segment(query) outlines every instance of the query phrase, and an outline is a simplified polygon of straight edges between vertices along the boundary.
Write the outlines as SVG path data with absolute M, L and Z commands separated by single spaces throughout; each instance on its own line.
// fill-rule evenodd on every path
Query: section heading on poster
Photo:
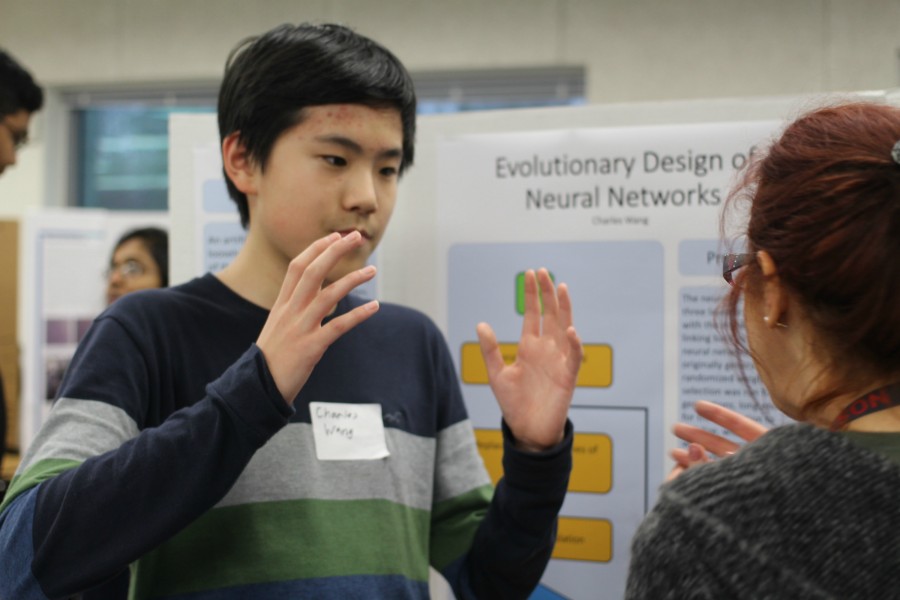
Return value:
M 681 207 L 716 207 L 722 204 L 726 192 L 721 186 L 724 176 L 743 166 L 756 149 L 751 147 L 748 152 L 703 152 L 692 149 L 676 152 L 645 150 L 630 155 L 592 156 L 556 152 L 547 154 L 534 153 L 529 156 L 515 157 L 509 154 L 493 155 L 493 175 L 495 180 L 510 182 L 530 182 L 532 187 L 524 190 L 525 210 L 580 210 Z M 632 187 L 626 184 L 634 175 L 643 185 Z M 706 182 L 702 179 L 715 174 L 714 180 Z M 556 187 L 565 180 L 567 189 Z M 654 177 L 664 178 L 653 185 Z M 538 187 L 532 185 L 538 181 L 544 182 Z M 594 179 L 585 185 L 585 178 Z
M 596 185 L 588 189 L 561 192 L 547 191 L 541 188 L 533 188 L 525 190 L 525 206 L 527 210 L 596 209 L 603 207 L 617 208 L 690 207 L 719 206 L 723 199 L 723 191 L 717 187 L 708 187 L 699 182 L 696 186 L 672 189 L 655 189 L 644 186 L 633 189 L 622 186 L 609 186 L 605 188 Z
M 589 157 L 571 157 L 567 154 L 548 156 L 534 154 L 530 157 L 518 159 L 502 155 L 495 158 L 495 177 L 499 179 L 526 179 L 540 177 L 559 177 L 609 175 L 623 175 L 630 179 L 638 166 L 641 173 L 647 174 L 664 173 L 662 174 L 685 173 L 698 177 L 704 177 L 712 173 L 725 171 L 726 165 L 738 169 L 746 160 L 746 154 L 738 153 L 727 162 L 722 154 L 698 152 L 688 149 L 683 153 L 675 154 L 646 150 L 639 156 Z

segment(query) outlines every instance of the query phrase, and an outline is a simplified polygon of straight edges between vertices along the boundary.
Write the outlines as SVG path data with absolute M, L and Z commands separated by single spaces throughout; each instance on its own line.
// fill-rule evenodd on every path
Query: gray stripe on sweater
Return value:
M 292 423 L 277 434 L 257 452 L 234 486 L 217 506 L 221 507 L 252 503 L 301 499 L 350 500 L 384 499 L 418 509 L 431 510 L 434 492 L 442 492 L 433 499 L 438 502 L 490 482 L 475 447 L 470 423 L 464 420 L 439 433 L 437 443 L 439 457 L 435 457 L 435 440 L 418 436 L 393 428 L 384 429 L 390 457 L 376 460 L 336 461 L 321 461 L 316 458 L 312 427 L 305 423 Z M 436 465 L 458 453 L 464 464 L 444 463 L 440 469 Z M 277 480 L 279 474 L 286 474 L 286 481 Z M 299 477 L 290 476 L 292 471 L 301 473 Z M 436 481 L 436 467 L 441 479 Z
M 21 463 L 17 472 L 22 473 L 30 466 L 44 459 L 64 459 L 81 461 L 119 447 L 124 443 L 138 434 L 138 427 L 132 418 L 122 409 L 101 401 L 61 398 L 56 402 L 37 436 L 32 442 Z
M 292 423 L 278 433 L 256 452 L 247 467 L 229 492 L 217 506 L 221 507 L 260 502 L 305 499 L 340 500 L 385 499 L 415 508 L 431 510 L 431 479 L 434 466 L 434 440 L 390 428 L 385 429 L 389 457 L 373 460 L 321 461 L 316 458 L 312 427 L 305 423 Z

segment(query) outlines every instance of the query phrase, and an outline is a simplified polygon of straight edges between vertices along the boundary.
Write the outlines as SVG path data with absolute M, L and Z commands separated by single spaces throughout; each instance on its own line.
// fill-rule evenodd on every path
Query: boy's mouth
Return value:
M 344 237 L 356 231 L 358 231 L 365 240 L 371 240 L 372 238 L 371 234 L 366 231 L 362 229 L 350 228 L 351 229 L 338 230 L 337 232 L 343 237 Z

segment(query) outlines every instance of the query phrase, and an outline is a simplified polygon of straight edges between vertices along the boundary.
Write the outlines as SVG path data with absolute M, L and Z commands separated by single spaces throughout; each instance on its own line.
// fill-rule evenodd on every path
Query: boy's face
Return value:
M 249 235 L 279 267 L 284 266 L 314 241 L 333 232 L 347 233 L 359 230 L 366 240 L 358 250 L 344 258 L 327 276 L 327 284 L 364 265 L 383 235 L 395 204 L 399 171 L 402 158 L 402 126 L 399 111 L 392 108 L 376 108 L 355 104 L 310 106 L 304 110 L 305 118 L 301 123 L 285 131 L 275 142 L 264 172 L 252 165 L 251 193 L 247 192 L 250 214 Z

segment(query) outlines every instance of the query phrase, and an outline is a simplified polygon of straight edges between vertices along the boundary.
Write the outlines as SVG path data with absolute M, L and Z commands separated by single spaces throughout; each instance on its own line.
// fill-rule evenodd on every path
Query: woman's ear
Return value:
M 246 147 L 240 139 L 240 132 L 232 132 L 222 141 L 222 159 L 225 172 L 237 189 L 248 196 L 257 194 L 257 181 L 258 167 L 248 154 Z
M 764 321 L 769 328 L 786 327 L 789 296 L 778 275 L 777 267 L 771 256 L 765 251 L 757 251 L 757 261 L 764 278 L 763 285 L 763 299 Z

